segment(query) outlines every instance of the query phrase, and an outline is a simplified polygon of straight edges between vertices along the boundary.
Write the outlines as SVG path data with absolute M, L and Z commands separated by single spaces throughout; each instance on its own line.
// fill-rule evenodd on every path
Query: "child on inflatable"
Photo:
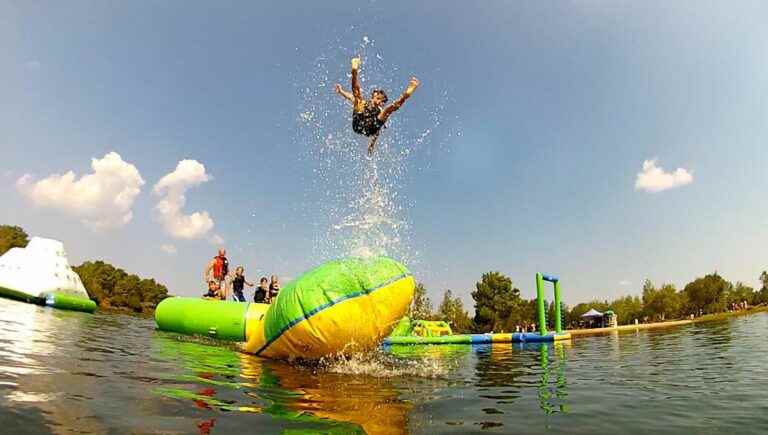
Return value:
M 280 286 L 277 275 L 271 275 L 271 278 L 269 288 L 269 299 L 270 303 L 276 299 L 278 295 L 280 288 Z
M 368 156 L 372 154 L 381 129 L 392 114 L 400 108 L 403 104 L 413 93 L 420 84 L 419 80 L 414 77 L 411 78 L 406 89 L 402 95 L 391 104 L 385 107 L 388 100 L 386 93 L 381 89 L 373 89 L 370 101 L 366 101 L 362 95 L 358 80 L 358 72 L 361 60 L 358 56 L 351 60 L 351 82 L 352 92 L 345 91 L 339 83 L 334 86 L 337 93 L 352 103 L 353 107 L 352 127 L 354 132 L 371 138 L 368 147 Z
M 269 295 L 269 290 L 267 285 L 268 281 L 266 277 L 261 277 L 259 286 L 256 289 L 254 296 L 254 303 L 269 303 L 268 297 Z
M 238 266 L 235 271 L 235 275 L 232 280 L 233 298 L 236 301 L 243 302 L 247 302 L 243 293 L 244 285 L 248 285 L 251 288 L 254 284 L 247 281 L 244 275 L 244 270 L 243 266 Z
M 211 280 L 208 284 L 208 291 L 201 297 L 208 299 L 224 300 L 226 299 L 220 290 L 220 286 L 218 282 Z

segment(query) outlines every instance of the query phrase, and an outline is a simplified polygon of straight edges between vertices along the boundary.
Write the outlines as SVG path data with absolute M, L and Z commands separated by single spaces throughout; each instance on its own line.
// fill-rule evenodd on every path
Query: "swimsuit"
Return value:
M 362 112 L 353 112 L 352 126 L 354 132 L 370 137 L 378 134 L 383 126 L 384 127 L 385 122 L 380 120 L 378 117 L 382 110 L 368 102 L 367 101 Z
M 243 290 L 245 282 L 245 277 L 241 275 L 239 276 L 235 276 L 232 281 L 233 295 L 234 299 L 241 302 L 245 302 L 245 298 L 243 294 Z
M 265 303 L 266 296 L 267 292 L 266 289 L 262 288 L 263 287 L 258 287 L 255 292 L 254 297 L 254 302 L 257 303 Z

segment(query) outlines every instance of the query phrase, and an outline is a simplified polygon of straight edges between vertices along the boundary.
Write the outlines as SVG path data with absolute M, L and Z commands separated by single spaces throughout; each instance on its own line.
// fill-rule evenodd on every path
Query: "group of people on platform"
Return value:
M 231 292 L 232 299 L 241 302 L 246 302 L 246 297 L 244 292 L 245 286 L 253 287 L 254 283 L 247 281 L 243 265 L 235 268 L 234 273 L 230 273 L 229 266 L 229 262 L 227 258 L 225 249 L 219 249 L 218 254 L 206 266 L 204 270 L 204 279 L 208 286 L 208 291 L 202 296 L 205 298 L 227 300 Z M 260 278 L 259 283 L 255 290 L 253 301 L 257 303 L 272 303 L 278 296 L 280 289 L 280 284 L 277 275 L 271 275 L 271 278 L 264 277 Z

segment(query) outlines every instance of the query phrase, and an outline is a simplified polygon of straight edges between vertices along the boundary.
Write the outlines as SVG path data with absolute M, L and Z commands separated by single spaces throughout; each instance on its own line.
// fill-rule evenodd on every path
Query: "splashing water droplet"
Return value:
M 362 84 L 373 83 L 377 88 L 392 89 L 402 85 L 394 67 L 383 64 L 383 56 L 373 50 L 373 40 L 366 35 L 357 50 L 351 51 L 336 45 L 329 49 L 337 53 L 325 53 L 314 60 L 312 69 L 301 72 L 295 83 L 302 103 L 298 117 L 297 141 L 307 150 L 307 156 L 314 165 L 305 209 L 316 228 L 321 229 L 315 236 L 315 260 L 320 261 L 346 256 L 367 256 L 386 255 L 411 265 L 417 252 L 410 245 L 410 226 L 407 219 L 407 212 L 412 206 L 402 191 L 414 151 L 429 148 L 422 146 L 431 140 L 435 127 L 439 125 L 446 101 L 421 116 L 421 120 L 427 119 L 433 124 L 425 129 L 423 123 L 417 133 L 410 127 L 409 117 L 398 114 L 389 120 L 379 139 L 373 157 L 366 156 L 368 138 L 354 134 L 351 129 L 351 106 L 333 92 L 328 92 L 328 85 L 346 76 L 348 72 L 338 68 L 342 58 L 358 55 L 366 59 L 359 78 Z

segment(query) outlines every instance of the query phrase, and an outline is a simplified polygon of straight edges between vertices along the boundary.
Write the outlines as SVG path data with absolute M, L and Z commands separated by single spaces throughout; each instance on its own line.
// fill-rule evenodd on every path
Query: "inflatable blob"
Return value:
M 0 257 L 0 295 L 22 301 L 64 309 L 89 312 L 95 311 L 97 307 L 95 302 L 90 299 L 78 275 L 69 265 L 63 244 L 56 240 L 37 237 L 33 237 L 25 248 L 14 247 Z
M 203 335 L 225 340 L 244 341 L 244 350 L 249 353 L 272 358 L 302 358 L 313 359 L 334 354 L 369 350 L 379 345 L 404 315 L 413 297 L 415 282 L 409 271 L 401 264 L 387 257 L 375 257 L 370 259 L 350 258 L 330 261 L 306 273 L 283 288 L 272 305 L 184 298 L 168 298 L 159 304 L 156 311 L 158 329 L 186 334 Z

